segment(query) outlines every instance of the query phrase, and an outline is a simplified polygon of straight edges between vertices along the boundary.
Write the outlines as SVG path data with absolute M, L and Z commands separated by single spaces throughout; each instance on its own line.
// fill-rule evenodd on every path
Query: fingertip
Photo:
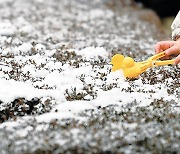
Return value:
M 155 48 L 155 53 L 159 53 L 160 51 L 160 43 L 158 43 L 160 42 L 156 43 Z

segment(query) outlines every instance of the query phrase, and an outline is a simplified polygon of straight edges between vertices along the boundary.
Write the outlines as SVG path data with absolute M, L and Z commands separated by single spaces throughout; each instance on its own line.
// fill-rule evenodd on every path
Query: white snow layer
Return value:
M 102 107 L 114 104 L 119 106 L 119 110 L 121 106 L 136 100 L 138 106 L 147 106 L 155 99 L 159 99 L 163 96 L 166 95 L 165 99 L 170 100 L 174 100 L 178 101 L 176 97 L 168 94 L 165 86 L 157 84 L 155 85 L 143 84 L 140 78 L 134 82 L 138 88 L 136 89 L 143 89 L 144 93 L 140 92 L 134 92 L 130 93 L 122 90 L 132 86 L 124 78 L 122 71 L 118 71 L 111 73 L 107 73 L 107 80 L 103 81 L 97 78 L 97 72 L 108 72 L 111 66 L 109 65 L 104 66 L 104 68 L 92 68 L 91 64 L 87 62 L 87 64 L 81 63 L 79 68 L 75 68 L 67 64 L 62 65 L 61 62 L 55 61 L 55 59 L 50 56 L 42 56 L 38 54 L 31 56 L 21 56 L 20 52 L 18 55 L 14 58 L 19 64 L 23 64 L 24 67 L 21 68 L 22 73 L 28 73 L 31 78 L 33 78 L 33 81 L 29 80 L 25 81 L 24 80 L 16 81 L 14 79 L 10 79 L 7 74 L 3 73 L 4 70 L 10 70 L 13 68 L 6 66 L 0 65 L 2 71 L 0 71 L 0 99 L 3 103 L 7 103 L 11 102 L 15 99 L 20 97 L 29 100 L 33 98 L 44 98 L 49 97 L 53 98 L 57 105 L 55 105 L 51 112 L 40 115 L 36 117 L 39 122 L 48 122 L 54 119 L 59 119 L 72 117 L 75 118 L 79 118 L 78 113 L 87 109 L 97 109 L 98 106 L 102 106 Z M 75 87 L 77 92 L 83 92 L 83 82 L 79 79 L 81 75 L 84 75 L 85 77 L 84 81 L 88 84 L 92 84 L 94 89 L 97 93 L 97 98 L 93 99 L 89 96 L 87 96 L 88 100 L 72 101 L 66 101 L 65 96 L 65 91 L 66 89 L 70 90 Z M 98 59 L 98 55 L 102 57 L 108 61 L 108 52 L 104 48 L 100 47 L 88 47 L 81 50 L 76 50 L 74 51 L 90 62 L 93 59 Z M 118 88 L 114 88 L 111 90 L 103 91 L 101 87 L 105 82 L 107 86 L 116 82 Z M 17 48 L 23 52 L 28 52 L 32 47 L 28 44 L 24 44 Z M 36 50 L 46 50 L 43 45 L 40 44 L 36 46 Z M 156 92 L 151 94 L 145 92 L 148 91 L 152 89 Z M 2 127 L 9 125 L 7 121 L 0 126 Z M 32 61 L 36 64 L 34 65 L 30 62 Z M 54 112 L 57 108 L 58 112 Z M 45 67 L 38 67 L 42 65 Z
M 107 58 L 108 56 L 108 52 L 102 47 L 87 47 L 81 50 L 76 50 L 76 53 L 82 56 L 84 57 L 82 58 L 91 59 L 96 59 L 100 56 L 104 58 Z

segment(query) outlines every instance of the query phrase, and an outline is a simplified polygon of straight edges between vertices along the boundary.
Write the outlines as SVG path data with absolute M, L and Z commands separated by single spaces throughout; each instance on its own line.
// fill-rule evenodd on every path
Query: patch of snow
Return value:
M 15 26 L 9 22 L 1 22 L 0 25 L 0 35 L 3 36 L 11 36 L 15 35 L 15 34 L 17 30 Z
M 76 114 L 82 112 L 80 111 L 84 111 L 88 109 L 96 109 L 96 107 L 89 101 L 90 102 L 86 101 L 74 101 L 72 102 L 65 102 L 58 105 L 54 108 L 54 110 L 57 109 L 59 113 L 60 112 L 71 112 Z
M 46 48 L 43 44 L 36 44 L 35 48 L 36 52 L 38 52 L 42 54 L 42 52 L 44 52 Z
M 11 80 L 6 80 L 1 78 L 0 81 L 0 85 L 4 88 L 0 88 L 0 100 L 5 103 L 11 102 L 17 98 L 21 97 L 22 98 L 27 98 L 25 99 L 30 100 L 34 98 L 38 98 L 51 96 L 57 99 L 59 99 L 63 101 L 65 99 L 63 93 L 61 91 L 40 89 L 34 88 L 31 84 L 17 81 Z
M 33 30 L 32 26 L 28 25 L 24 26 L 19 29 L 19 32 L 23 35 L 31 34 L 33 31 Z
M 16 48 L 12 51 L 13 53 L 13 54 L 17 55 L 22 54 L 22 55 L 26 54 L 32 50 L 33 46 L 29 43 L 23 43 L 23 44 Z
M 112 18 L 114 14 L 113 12 L 109 10 L 103 11 L 100 9 L 93 9 L 95 10 L 91 10 L 90 13 L 90 19 L 92 20 L 98 18 L 104 18 L 104 17 L 108 18 Z
M 89 59 L 98 59 L 99 56 L 105 58 L 105 60 L 108 56 L 108 52 L 102 47 L 87 47 L 81 50 L 76 50 L 75 52 L 80 55 L 84 57 L 82 58 Z

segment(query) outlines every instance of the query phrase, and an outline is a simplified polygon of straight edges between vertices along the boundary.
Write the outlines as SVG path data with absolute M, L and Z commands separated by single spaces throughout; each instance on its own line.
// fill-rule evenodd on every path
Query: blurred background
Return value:
M 171 31 L 170 27 L 175 17 L 180 9 L 180 0 L 134 0 L 141 5 L 142 5 L 147 8 L 153 9 L 161 19 L 163 27 L 167 34 L 170 34 L 171 32 Z

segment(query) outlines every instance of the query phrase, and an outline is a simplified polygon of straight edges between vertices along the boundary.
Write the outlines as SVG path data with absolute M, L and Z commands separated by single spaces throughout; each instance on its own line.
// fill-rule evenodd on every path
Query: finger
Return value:
M 176 57 L 175 62 L 176 65 L 180 63 L 180 54 Z
M 156 43 L 155 48 L 156 55 L 157 54 L 163 51 L 161 48 L 161 43 L 160 42 Z
M 163 51 L 171 47 L 175 44 L 175 41 L 160 41 L 162 42 L 158 42 L 155 46 L 155 49 L 156 53 L 162 52 Z
M 180 49 L 176 46 L 174 46 L 170 48 L 166 50 L 165 49 L 165 54 L 168 56 L 173 55 L 177 55 L 177 51 Z
M 159 59 L 163 60 L 167 60 L 170 59 L 170 56 L 165 56 Z

